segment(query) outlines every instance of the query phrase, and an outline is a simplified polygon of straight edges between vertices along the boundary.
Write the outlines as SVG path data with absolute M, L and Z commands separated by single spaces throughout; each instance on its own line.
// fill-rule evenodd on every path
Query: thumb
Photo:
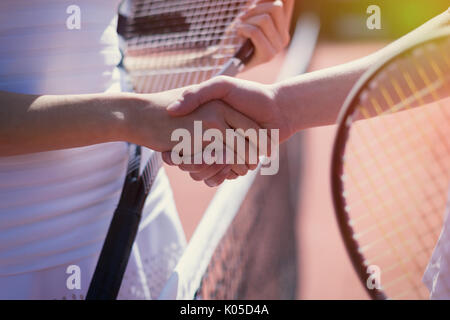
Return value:
M 202 105 L 210 101 L 222 99 L 226 97 L 232 86 L 231 80 L 227 77 L 221 76 L 209 80 L 200 84 L 189 87 L 184 91 L 181 98 L 168 105 L 167 109 L 166 109 L 171 116 L 182 116 L 190 113 Z

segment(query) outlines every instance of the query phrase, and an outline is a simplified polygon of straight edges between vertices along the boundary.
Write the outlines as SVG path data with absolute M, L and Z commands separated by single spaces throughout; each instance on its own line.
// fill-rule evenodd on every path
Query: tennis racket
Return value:
M 201 82 L 217 75 L 227 75 L 232 76 L 238 73 L 251 58 L 254 48 L 251 42 L 238 36 L 233 28 L 234 21 L 255 1 L 243 0 L 224 0 L 220 1 L 192 0 L 137 0 L 125 2 L 119 15 L 118 32 L 125 41 L 123 65 L 127 72 L 135 92 L 148 93 L 163 91 Z M 87 295 L 86 299 L 116 299 L 138 229 L 144 203 L 161 163 L 160 155 L 157 154 L 148 161 L 143 170 L 139 170 L 141 161 L 141 147 L 131 146 L 128 168 L 120 200 L 110 225 Z
M 364 287 L 372 299 L 425 299 L 429 297 L 429 292 L 422 279 L 442 229 L 445 213 L 448 208 L 448 199 L 450 184 L 450 32 L 448 24 L 431 33 L 423 34 L 411 44 L 395 47 L 391 55 L 361 77 L 346 99 L 338 121 L 338 127 L 333 149 L 331 171 L 332 192 L 337 220 L 345 245 L 354 267 Z

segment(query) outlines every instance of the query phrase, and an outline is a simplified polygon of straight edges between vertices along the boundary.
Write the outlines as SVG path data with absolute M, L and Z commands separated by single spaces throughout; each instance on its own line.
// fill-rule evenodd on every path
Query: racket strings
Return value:
M 395 190 L 394 186 L 388 183 L 387 186 L 385 185 L 381 188 L 375 189 L 379 192 L 386 188 L 390 191 L 394 191 L 392 199 L 388 200 L 394 203 L 403 203 L 404 205 L 402 208 L 401 213 L 404 214 L 406 207 L 405 201 L 410 200 L 403 197 L 401 202 L 399 196 Z M 376 162 L 377 157 L 374 154 L 370 153 L 370 155 L 375 161 L 374 165 L 378 167 L 382 167 L 382 170 L 380 170 L 381 175 L 382 174 L 381 178 L 386 178 L 386 170 L 388 167 L 379 165 L 381 163 Z M 379 206 L 370 206 L 375 209 L 380 208 L 386 211 L 386 206 L 389 207 L 389 202 L 383 200 L 379 198 Z M 386 220 L 385 224 L 389 223 L 397 217 L 398 215 L 392 212 L 390 212 L 389 216 L 389 220 Z M 399 161 L 394 161 L 394 159 L 389 159 L 392 165 L 393 171 L 395 171 L 395 163 L 399 163 Z M 365 173 L 367 175 L 369 174 L 367 170 L 369 169 L 368 166 L 364 166 L 366 170 Z M 403 229 L 401 228 L 397 228 L 395 232 L 396 233 Z M 407 192 L 411 195 L 409 188 L 406 188 L 406 192 Z M 365 229 L 366 232 L 368 232 L 374 228 Z M 403 243 L 408 243 L 403 238 Z M 364 146 L 368 144 L 367 142 L 364 142 Z M 417 201 L 415 201 L 415 205 L 418 205 Z M 410 225 L 415 232 L 415 228 Z M 385 237 L 388 237 L 388 234 L 385 234 Z M 389 183 L 390 181 L 388 178 L 387 180 Z M 411 222 L 409 219 L 406 221 Z M 416 199 L 414 196 L 412 199 Z M 371 150 L 369 148 L 369 153 Z M 374 186 L 372 182 L 372 187 Z M 409 184 L 404 184 L 407 186 Z
M 135 0 L 133 4 L 134 4 L 135 11 L 142 12 L 163 13 L 173 11 L 177 12 L 201 8 L 204 8 L 204 14 L 206 14 L 212 10 L 216 10 L 216 8 L 227 9 L 225 8 L 235 9 L 238 3 L 244 4 L 248 2 L 247 0 L 223 0 L 219 1 L 201 0 L 185 0 L 169 1 L 165 0 L 161 1 L 156 0 L 152 1 L 142 0 L 143 1 Z
M 385 238 L 387 238 L 393 235 L 394 234 L 400 233 L 400 231 L 406 229 L 406 227 L 401 228 L 401 227 L 393 231 L 389 234 L 385 234 Z M 408 245 L 409 241 L 404 241 L 406 240 L 402 239 L 405 246 L 406 248 L 410 247 L 406 245 Z M 395 199 L 393 200 L 398 201 L 399 201 L 398 197 L 396 197 L 397 193 L 394 192 L 393 194 Z M 412 227 L 414 226 L 410 224 L 409 227 L 416 232 L 417 232 L 416 228 Z M 426 243 L 425 245 L 422 241 L 421 246 L 426 249 Z M 420 234 L 416 234 L 417 238 L 422 239 Z M 393 220 L 392 213 L 388 216 Z M 416 201 L 415 206 L 419 205 Z M 429 225 L 428 226 L 431 230 L 431 226 Z M 414 197 L 412 197 L 412 199 L 417 199 Z M 406 211 L 401 210 L 402 213 Z M 411 222 L 409 219 L 407 221 Z M 392 190 L 390 191 L 394 191 L 396 190 Z M 386 272 L 386 268 L 384 271 Z M 391 162 L 393 161 L 391 160 L 390 160 Z M 391 189 L 393 189 L 392 186 Z M 384 203 L 386 202 L 381 202 Z
M 388 236 L 387 228 L 383 227 L 382 221 L 377 214 L 373 211 L 373 207 L 371 204 L 367 204 L 368 211 L 370 215 L 374 220 L 375 224 L 377 227 L 377 231 L 381 232 L 382 238 L 389 246 L 393 250 L 391 251 L 395 256 L 397 261 L 399 261 L 402 271 L 405 275 L 409 275 L 409 272 L 406 266 L 404 265 L 399 248 L 397 248 L 396 242 L 392 238 Z M 359 190 L 365 203 L 366 197 L 366 192 L 363 192 L 359 186 L 358 180 L 351 173 L 349 170 L 349 176 L 356 187 Z M 378 195 L 378 192 L 374 192 L 380 202 L 382 207 L 383 211 L 389 211 L 389 207 L 382 201 L 382 197 Z M 361 246 L 360 250 L 362 254 L 368 249 L 367 245 L 365 246 Z M 404 244 L 403 234 L 398 232 L 396 229 L 395 234 L 401 236 L 402 239 Z M 367 267 L 373 263 L 370 259 L 365 262 Z M 415 287 L 414 280 L 407 278 L 412 286 Z M 366 173 L 369 177 L 370 176 L 367 171 Z M 369 180 L 372 185 L 371 178 Z M 376 245 L 373 242 L 372 245 Z M 374 188 L 376 191 L 378 189 Z M 352 208 L 347 208 L 350 210 Z M 385 286 L 385 284 L 382 285 Z
M 393 297 L 423 298 L 427 296 L 427 291 L 421 281 L 422 276 L 441 229 L 447 194 L 450 179 L 449 102 L 449 76 L 450 72 L 448 55 L 449 43 L 448 39 L 434 45 L 422 48 L 420 53 L 409 53 L 395 60 L 364 89 L 360 97 L 354 118 L 374 118 L 352 124 L 346 146 L 342 179 L 346 190 L 344 195 L 351 220 L 350 224 L 355 231 L 354 237 L 360 245 L 360 250 L 366 258 L 365 264 L 380 264 L 383 274 L 382 287 Z
M 135 2 L 131 9 L 131 13 L 122 29 L 122 33 L 127 40 L 126 55 L 124 65 L 130 75 L 135 91 L 148 93 L 171 89 L 201 82 L 212 77 L 220 71 L 223 66 L 237 51 L 245 40 L 238 36 L 233 26 L 238 16 L 246 10 L 253 1 L 246 0 L 200 1 L 188 1 L 170 0 L 168 1 L 155 1 Z
M 368 203 L 366 207 L 370 209 L 369 213 L 375 220 L 377 231 L 381 232 L 383 241 L 388 242 L 391 251 L 384 253 L 387 254 L 394 254 L 398 263 L 395 267 L 400 266 L 403 274 L 407 277 L 412 287 L 417 290 L 416 286 L 412 279 L 409 276 L 410 273 L 406 265 L 401 253 L 402 249 L 395 240 L 395 236 L 400 236 L 401 240 L 400 244 L 408 251 L 410 256 L 412 253 L 407 242 L 405 239 L 406 236 L 401 231 L 407 228 L 397 228 L 389 232 L 386 226 L 392 223 L 394 218 L 390 209 L 382 200 L 381 196 L 378 196 L 378 200 L 382 203 L 381 207 L 384 212 L 389 211 L 389 219 L 383 222 L 372 209 L 373 205 Z M 368 245 L 361 247 L 361 253 L 367 251 L 379 244 L 376 242 L 372 242 Z M 373 258 L 366 261 L 367 265 L 375 263 L 380 256 L 376 256 Z M 389 282 L 384 282 L 382 287 L 389 287 Z M 390 271 L 389 269 L 383 269 L 383 273 L 386 273 Z M 415 263 L 413 265 L 420 270 L 420 266 Z M 363 201 L 365 202 L 366 198 L 365 193 L 363 193 Z M 356 179 L 352 178 L 352 181 L 357 185 Z M 364 235 L 359 233 L 355 235 L 358 240 L 358 235 Z

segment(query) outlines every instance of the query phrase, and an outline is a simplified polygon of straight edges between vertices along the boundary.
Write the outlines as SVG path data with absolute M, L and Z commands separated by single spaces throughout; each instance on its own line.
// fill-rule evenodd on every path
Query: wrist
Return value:
M 116 107 L 110 111 L 115 112 L 116 123 L 115 125 L 122 141 L 127 141 L 136 144 L 145 146 L 158 151 L 163 151 L 167 150 L 169 143 L 170 132 L 177 128 L 175 119 L 171 118 L 167 112 L 166 107 L 174 98 L 174 91 L 167 91 L 162 93 L 144 94 L 124 93 L 116 97 Z
M 284 126 L 287 128 L 288 136 L 289 137 L 299 130 L 299 125 L 297 119 L 297 113 L 293 111 L 292 100 L 289 104 L 289 98 L 282 82 L 272 84 L 268 85 L 271 93 L 272 98 L 277 109 L 283 117 L 284 121 Z
M 125 141 L 137 144 L 139 139 L 136 136 L 136 125 L 139 119 L 140 110 L 144 108 L 149 103 L 138 94 L 132 93 L 116 93 L 118 94 L 108 95 L 107 99 L 110 128 L 109 132 L 111 133 L 113 140 Z

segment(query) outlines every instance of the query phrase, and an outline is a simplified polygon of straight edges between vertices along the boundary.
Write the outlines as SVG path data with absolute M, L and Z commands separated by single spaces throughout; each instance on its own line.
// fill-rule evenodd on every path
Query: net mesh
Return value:
M 351 219 L 349 223 L 354 232 L 354 238 L 359 244 L 360 252 L 365 258 L 365 265 L 380 271 L 380 285 L 388 297 L 396 299 L 420 299 L 429 297 L 429 292 L 422 279 L 442 229 L 450 180 L 450 38 L 446 38 L 411 50 L 393 60 L 364 87 L 355 102 L 355 111 L 351 117 L 366 119 L 354 123 L 348 122 L 349 134 L 343 157 L 343 172 L 342 177 L 346 209 Z M 450 296 L 449 286 L 446 294 Z
M 234 218 L 213 253 L 195 296 L 196 299 L 217 299 L 221 300 L 250 299 L 294 299 L 296 294 L 297 272 L 297 255 L 295 233 L 296 202 L 289 198 L 289 189 L 286 183 L 291 178 L 287 165 L 282 165 L 276 176 L 264 176 L 258 174 Z M 280 149 L 280 163 L 287 163 L 287 148 Z M 232 212 L 221 212 L 221 214 L 232 214 Z
M 131 78 L 132 84 L 136 92 L 149 93 L 167 90 L 201 82 L 210 78 L 218 73 L 226 62 L 235 54 L 245 41 L 236 34 L 233 24 L 237 17 L 253 2 L 248 0 L 162 0 L 156 1 L 136 0 L 128 2 L 119 18 L 118 31 L 126 41 L 123 64 Z

